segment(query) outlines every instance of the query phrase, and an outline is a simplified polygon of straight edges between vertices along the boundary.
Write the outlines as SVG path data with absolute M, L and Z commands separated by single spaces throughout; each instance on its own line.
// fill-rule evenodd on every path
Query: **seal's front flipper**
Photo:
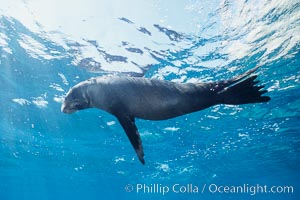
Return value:
M 137 127 L 136 127 L 134 118 L 133 118 L 129 116 L 117 116 L 117 118 L 125 131 L 130 141 L 136 152 L 139 159 L 142 164 L 145 164 L 143 148 L 141 139 Z

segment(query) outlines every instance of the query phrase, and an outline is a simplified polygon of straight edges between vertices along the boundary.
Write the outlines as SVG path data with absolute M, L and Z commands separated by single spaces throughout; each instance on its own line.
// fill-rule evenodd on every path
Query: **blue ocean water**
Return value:
M 119 35 L 101 39 L 91 36 L 73 37 L 62 28 L 54 31 L 48 31 L 46 25 L 40 24 L 38 18 L 33 19 L 34 26 L 3 8 L 0 14 L 0 148 L 0 200 L 31 199 L 154 199 L 299 199 L 300 161 L 300 84 L 300 2 L 294 1 L 218 1 L 211 3 L 197 0 L 175 6 L 173 2 L 150 1 L 163 20 L 144 19 L 142 10 L 136 14 L 145 21 L 122 14 L 107 20 L 115 24 L 103 25 L 98 29 L 123 30 Z M 258 71 L 260 83 L 266 85 L 271 102 L 236 106 L 218 105 L 199 112 L 164 121 L 135 120 L 143 141 L 146 165 L 140 164 L 123 130 L 114 117 L 103 111 L 91 109 L 68 115 L 60 112 L 61 102 L 66 92 L 77 83 L 92 77 L 114 73 L 183 82 L 212 81 L 231 78 L 254 67 L 261 66 Z M 25 8 L 30 11 L 30 3 L 24 1 Z M 93 23 L 89 18 L 78 23 Z M 182 9 L 189 14 L 180 16 Z M 190 21 L 183 21 L 190 17 Z

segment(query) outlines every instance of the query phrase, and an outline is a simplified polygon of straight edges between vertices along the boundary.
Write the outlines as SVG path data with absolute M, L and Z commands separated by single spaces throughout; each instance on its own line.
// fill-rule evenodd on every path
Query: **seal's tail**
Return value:
M 219 103 L 225 104 L 229 104 L 233 105 L 253 103 L 268 102 L 271 98 L 267 96 L 262 96 L 263 94 L 267 92 L 267 90 L 263 90 L 264 86 L 258 86 L 256 85 L 260 82 L 254 79 L 258 78 L 256 74 L 251 76 L 252 73 L 256 71 L 259 67 L 257 67 L 248 71 L 243 74 L 232 79 L 226 81 L 222 81 L 218 82 L 215 88 L 217 92 L 217 98 Z

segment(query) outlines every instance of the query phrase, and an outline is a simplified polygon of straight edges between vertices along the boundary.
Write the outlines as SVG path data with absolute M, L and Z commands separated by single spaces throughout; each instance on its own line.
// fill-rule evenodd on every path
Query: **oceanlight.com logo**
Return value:
M 252 195 L 261 194 L 277 194 L 285 193 L 287 194 L 295 192 L 293 186 L 273 186 L 269 187 L 266 185 L 262 185 L 258 184 L 254 185 L 244 184 L 240 186 L 225 186 L 214 184 L 210 184 L 208 188 L 208 191 L 211 193 L 217 193 L 226 194 L 230 193 L 235 194 L 248 194 Z
M 294 186 L 272 186 L 262 185 L 258 184 L 254 185 L 245 184 L 241 185 L 233 185 L 229 186 L 214 184 L 205 184 L 201 185 L 191 184 L 180 184 L 176 183 L 172 185 L 158 184 L 159 183 L 150 184 L 146 184 L 139 183 L 135 184 L 127 184 L 125 187 L 125 191 L 129 193 L 146 194 L 155 194 L 166 195 L 170 193 L 179 194 L 202 194 L 206 193 L 215 194 L 247 194 L 252 196 L 259 194 L 293 194 L 294 190 Z

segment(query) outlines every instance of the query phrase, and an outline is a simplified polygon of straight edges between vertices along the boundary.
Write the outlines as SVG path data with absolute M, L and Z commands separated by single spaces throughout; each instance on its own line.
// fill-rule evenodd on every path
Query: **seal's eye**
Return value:
M 77 99 L 73 101 L 73 107 L 78 110 L 86 109 L 88 107 L 87 103 Z
M 81 102 L 81 101 L 77 99 L 73 101 L 72 104 L 75 108 L 76 107 L 80 106 Z
M 80 105 L 80 101 L 78 100 L 74 100 L 73 104 L 74 106 L 79 105 Z

